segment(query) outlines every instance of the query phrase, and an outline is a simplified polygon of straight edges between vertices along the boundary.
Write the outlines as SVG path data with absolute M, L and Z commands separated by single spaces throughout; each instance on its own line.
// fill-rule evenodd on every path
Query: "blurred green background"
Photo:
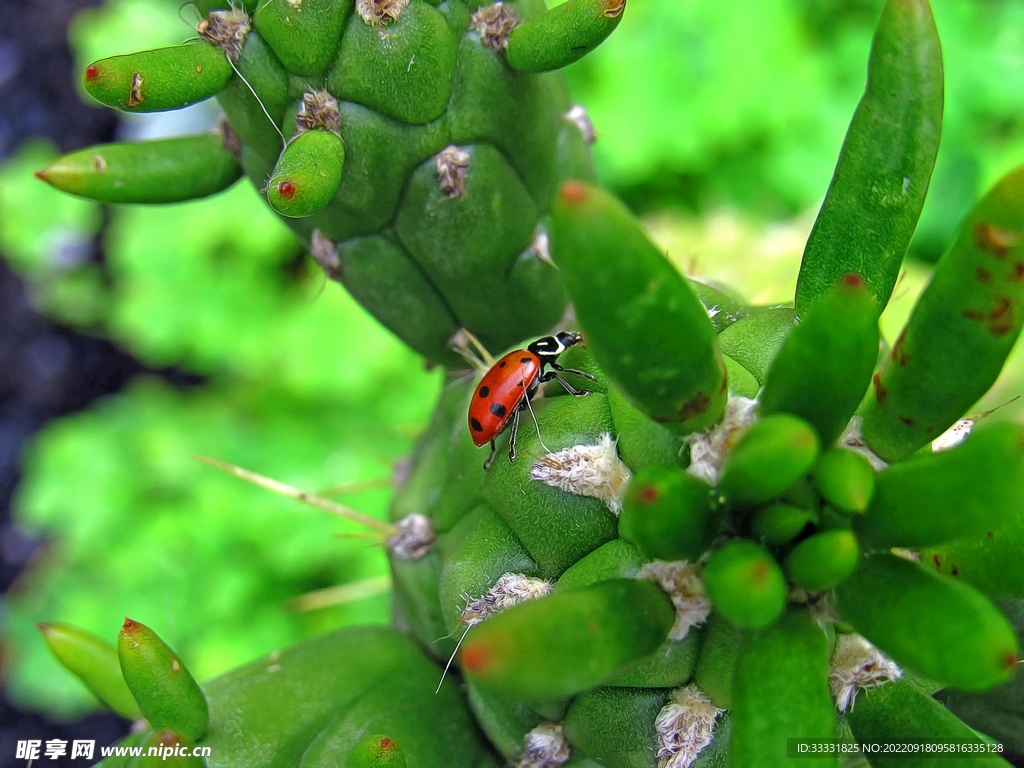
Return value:
M 386 482 L 424 421 L 443 381 L 319 273 L 246 182 L 211 200 L 163 207 L 106 208 L 57 194 L 31 176 L 56 153 L 52 145 L 28 140 L 0 170 L 0 248 L 29 285 L 34 306 L 62 323 L 111 339 L 153 368 L 172 366 L 202 376 L 201 383 L 181 390 L 156 377 L 136 379 L 125 391 L 46 427 L 23 457 L 24 477 L 15 501 L 16 522 L 48 544 L 4 600 L 3 652 L 7 693 L 20 704 L 69 715 L 94 705 L 89 695 L 48 657 L 33 624 L 42 620 L 70 621 L 112 639 L 126 614 L 151 626 L 173 646 L 201 679 L 309 635 L 346 623 L 388 620 L 386 592 L 317 610 L 299 612 L 291 601 L 307 592 L 365 581 L 378 589 L 387 566 L 379 549 L 350 535 L 355 527 L 231 478 L 189 458 L 208 454 L 312 491 L 371 480 L 379 487 L 338 495 L 347 505 L 383 517 L 390 495 Z M 863 85 L 871 34 L 882 0 L 763 0 L 757 4 L 703 0 L 632 0 L 617 33 L 569 72 L 575 98 L 587 108 L 600 136 L 594 150 L 601 179 L 645 216 L 652 232 L 684 271 L 733 285 L 757 303 L 785 302 L 792 294 L 799 256 Z M 906 274 L 883 321 L 892 338 L 965 210 L 986 187 L 1024 159 L 1024 6 L 1021 0 L 933 0 L 947 67 L 946 119 L 939 161 Z M 97 57 L 181 41 L 191 35 L 178 0 L 110 0 L 76 18 L 70 37 L 81 67 Z M 137 138 L 200 131 L 216 116 L 209 104 L 178 114 L 125 120 L 122 133 Z M 1024 392 L 1024 360 L 1018 351 L 1001 382 L 978 407 L 992 407 Z M 94 237 L 106 219 L 104 265 L 67 258 L 74 244 Z M 1020 419 L 1024 406 L 1018 400 L 997 416 Z

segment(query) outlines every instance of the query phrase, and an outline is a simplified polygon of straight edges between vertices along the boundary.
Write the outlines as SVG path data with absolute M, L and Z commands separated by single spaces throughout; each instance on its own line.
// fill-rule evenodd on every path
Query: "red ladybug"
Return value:
M 524 350 L 515 350 L 502 357 L 484 375 L 473 396 L 468 413 L 468 423 L 474 443 L 478 447 L 491 442 L 491 452 L 484 464 L 485 470 L 489 467 L 496 451 L 495 438 L 511 423 L 509 458 L 512 462 L 516 459 L 515 443 L 521 409 L 527 408 L 540 383 L 556 379 L 572 396 L 587 396 L 591 390 L 577 390 L 561 377 L 559 373 L 573 373 L 595 381 L 594 376 L 579 370 L 564 368 L 556 362 L 558 356 L 568 348 L 582 342 L 582 335 L 575 332 L 561 332 L 553 336 L 544 337 L 531 344 Z M 544 371 L 545 366 L 549 366 L 552 370 Z

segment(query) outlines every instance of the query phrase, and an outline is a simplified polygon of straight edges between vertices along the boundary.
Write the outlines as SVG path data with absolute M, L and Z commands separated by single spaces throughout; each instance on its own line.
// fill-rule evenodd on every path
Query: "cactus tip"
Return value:
M 44 181 L 48 181 L 47 172 L 48 169 L 44 169 L 34 173 L 34 176 L 39 179 Z
M 35 626 L 41 632 L 45 635 L 49 630 L 51 626 L 47 623 L 41 622 L 37 622 Z
M 135 631 L 139 626 L 138 622 L 134 621 L 127 617 L 126 616 L 122 627 L 122 631 L 126 633 L 131 633 Z

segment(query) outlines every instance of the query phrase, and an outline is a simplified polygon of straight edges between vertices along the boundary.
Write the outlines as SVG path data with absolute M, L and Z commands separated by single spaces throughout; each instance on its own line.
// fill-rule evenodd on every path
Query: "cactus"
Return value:
M 790 739 L 985 742 L 931 695 L 941 688 L 978 692 L 1010 681 L 1019 663 L 1019 638 L 990 598 L 1024 598 L 1019 560 L 1024 510 L 1024 427 L 963 421 L 967 409 L 993 384 L 1024 323 L 1024 170 L 1005 176 L 969 213 L 895 345 L 881 348 L 878 325 L 921 211 L 938 145 L 943 100 L 940 46 L 927 0 L 887 0 L 874 38 L 867 85 L 805 252 L 792 308 L 753 307 L 678 274 L 623 205 L 590 182 L 586 127 L 552 72 L 585 54 L 613 30 L 624 3 L 572 0 L 550 11 L 529 0 L 479 7 L 456 0 L 268 0 L 239 7 L 198 0 L 200 43 L 96 62 L 85 73 L 86 88 L 101 102 L 130 111 L 174 108 L 218 94 L 227 116 L 220 141 L 205 137 L 91 149 L 59 160 L 39 176 L 68 192 L 115 202 L 162 202 L 213 193 L 246 172 L 324 268 L 409 346 L 450 369 L 448 382 L 385 522 L 235 468 L 238 475 L 365 524 L 390 555 L 395 627 L 360 627 L 317 638 L 197 686 L 182 662 L 145 626 L 127 620 L 117 648 L 60 624 L 43 628 L 59 659 L 111 705 L 146 718 L 133 743 L 209 746 L 209 766 L 577 766 L 762 768 L 786 762 Z M 537 369 L 488 406 L 501 425 L 527 407 L 533 419 L 497 435 L 497 457 L 486 467 L 466 415 L 486 392 L 458 368 L 469 341 L 494 351 L 522 347 L 523 365 L 546 348 L 553 381 Z M 575 312 L 562 322 L 585 341 L 565 350 L 558 336 L 525 345 L 560 321 L 568 298 Z M 996 752 L 944 759 L 943 765 L 1008 765 Z M 835 753 L 817 753 L 802 764 L 838 765 Z M 870 764 L 904 764 L 893 755 Z

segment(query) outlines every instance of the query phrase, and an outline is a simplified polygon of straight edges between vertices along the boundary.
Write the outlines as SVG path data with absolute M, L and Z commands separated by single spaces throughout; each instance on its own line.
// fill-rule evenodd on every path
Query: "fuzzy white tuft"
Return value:
M 573 123 L 579 129 L 584 140 L 587 145 L 591 145 L 595 143 L 597 137 L 595 128 L 586 110 L 583 106 L 576 104 L 571 107 L 564 115 L 565 119 Z
M 865 457 L 876 472 L 882 471 L 889 465 L 874 453 L 867 445 L 862 434 L 862 419 L 858 416 L 854 416 L 846 427 L 839 440 L 839 444 Z
M 542 225 L 538 225 L 535 231 L 533 239 L 529 248 L 529 252 L 533 254 L 538 259 L 552 266 L 555 266 L 550 253 L 550 244 L 549 235 Z
M 506 573 L 479 598 L 473 598 L 468 595 L 463 595 L 466 605 L 461 614 L 462 620 L 468 628 L 481 623 L 494 614 L 525 601 L 549 596 L 553 586 L 552 582 L 516 573 Z
M 530 731 L 525 736 L 525 747 L 516 768 L 556 768 L 568 761 L 570 754 L 570 749 L 561 725 L 553 723 L 542 723 Z
M 335 97 L 325 90 L 307 92 L 303 94 L 301 106 L 296 115 L 296 129 L 299 134 L 315 129 L 324 129 L 340 135 L 341 119 L 339 104 Z
M 223 50 L 231 62 L 237 62 L 242 52 L 246 38 L 251 29 L 251 19 L 241 8 L 233 8 L 229 10 L 216 10 L 209 13 L 208 17 L 200 22 L 197 27 L 197 31 L 201 39 Z
M 379 26 L 399 19 L 402 13 L 408 5 L 410 0 L 356 0 L 356 10 L 367 25 L 374 26 Z
M 755 411 L 759 401 L 739 396 L 731 396 L 728 401 L 724 418 L 718 425 L 706 432 L 689 435 L 684 440 L 690 447 L 691 464 L 687 469 L 688 473 L 713 485 L 717 484 L 722 464 L 743 430 L 754 424 L 757 419 Z
M 856 696 L 860 690 L 878 687 L 888 682 L 901 679 L 903 674 L 899 667 L 864 638 L 855 634 L 842 634 L 837 636 L 831 663 L 829 685 L 839 711 L 843 712 L 853 708 Z
M 898 557 L 916 562 L 920 562 L 921 558 L 921 553 L 915 550 L 904 548 L 893 548 L 889 551 L 894 555 Z
M 470 157 L 467 152 L 453 145 L 449 145 L 435 156 L 435 164 L 441 190 L 447 194 L 449 198 L 462 197 L 465 193 L 465 180 L 470 164 Z
M 678 641 L 686 637 L 690 628 L 705 622 L 711 610 L 711 605 L 707 597 L 701 577 L 699 567 L 684 561 L 669 562 L 655 561 L 643 566 L 637 575 L 637 578 L 655 582 L 661 586 L 670 597 L 676 610 L 676 620 L 669 634 L 669 639 Z
M 960 420 L 938 437 L 932 441 L 931 445 L 933 452 L 938 452 L 950 449 L 960 445 L 969 436 L 977 421 L 971 418 L 965 418 Z
M 721 712 L 702 691 L 694 685 L 689 685 L 675 691 L 670 701 L 660 711 L 655 722 L 658 747 L 658 768 L 689 768 L 701 751 L 711 743 L 716 719 Z
M 435 541 L 436 536 L 429 518 L 419 514 L 413 513 L 395 523 L 399 531 L 387 539 L 387 545 L 391 552 L 399 559 L 419 559 L 429 552 Z
M 531 466 L 531 479 L 573 494 L 597 498 L 604 502 L 616 515 L 621 511 L 623 495 L 632 477 L 631 472 L 618 456 L 615 443 L 609 433 L 603 433 L 595 445 L 579 445 L 546 454 Z
M 496 2 L 492 4 L 480 7 L 471 17 L 471 28 L 480 35 L 481 43 L 495 51 L 500 51 L 506 48 L 509 34 L 519 24 L 520 19 L 511 6 L 501 2 Z

